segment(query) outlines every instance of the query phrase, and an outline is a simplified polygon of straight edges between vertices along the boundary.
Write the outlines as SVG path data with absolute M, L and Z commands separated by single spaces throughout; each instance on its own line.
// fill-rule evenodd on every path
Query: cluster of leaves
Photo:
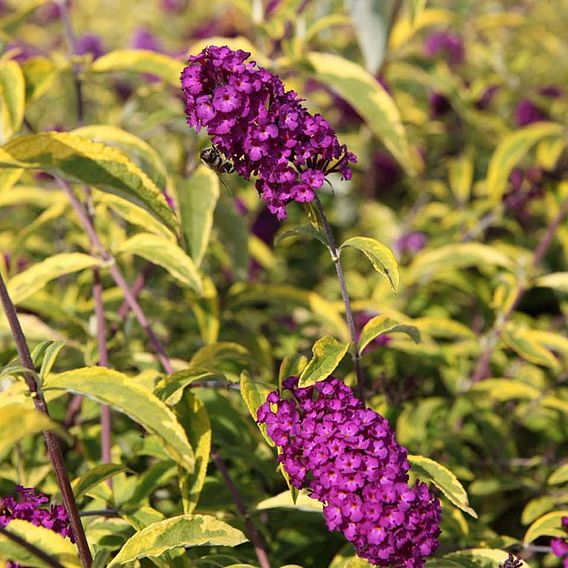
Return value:
M 326 531 L 320 510 L 303 494 L 293 501 L 277 468 L 274 452 L 251 416 L 282 378 L 299 374 L 302 387 L 334 374 L 355 385 L 348 330 L 335 271 L 322 233 L 297 204 L 282 225 L 267 213 L 252 186 L 231 178 L 227 193 L 214 173 L 198 163 L 199 152 L 209 141 L 186 128 L 178 78 L 187 56 L 210 44 L 246 49 L 321 112 L 359 158 L 352 183 L 331 180 L 334 192 L 320 192 L 337 236 L 353 309 L 364 316 L 359 338 L 368 404 L 391 420 L 399 442 L 410 450 L 413 475 L 435 484 L 444 498 L 441 545 L 430 566 L 498 566 L 512 549 L 537 567 L 554 561 L 540 549 L 562 533 L 560 518 L 568 514 L 568 464 L 561 450 L 568 442 L 568 265 L 568 213 L 567 91 L 551 98 L 543 88 L 568 85 L 564 35 L 568 20 L 567 3 L 462 2 L 386 1 L 147 1 L 121 0 L 110 13 L 109 3 L 72 1 L 69 7 L 77 42 L 70 56 L 57 4 L 40 0 L 0 2 L 0 269 L 32 350 L 37 380 L 47 400 L 52 419 L 33 410 L 7 319 L 1 314 L 0 439 L 0 495 L 13 494 L 17 483 L 56 496 L 58 489 L 39 431 L 52 430 L 64 438 L 66 464 L 97 566 L 142 565 L 173 566 L 258 564 L 247 520 L 252 518 L 274 566 L 362 566 L 340 536 Z M 67 566 L 80 566 L 73 544 L 23 520 L 8 527 Z M 102 367 L 92 284 L 101 281 L 109 365 Z M 423 48 L 428 36 L 451 32 L 461 41 L 462 57 Z M 100 414 L 106 404 L 113 408 L 110 463 L 103 463 Z M 0 534 L 0 558 L 44 566 Z M 127 302 L 117 269 L 140 304 L 142 317 Z M 520 103 L 538 108 L 537 121 L 518 120 Z M 98 50 L 76 48 L 87 33 L 98 34 Z M 97 235 L 94 241 L 73 205 L 77 201 Z

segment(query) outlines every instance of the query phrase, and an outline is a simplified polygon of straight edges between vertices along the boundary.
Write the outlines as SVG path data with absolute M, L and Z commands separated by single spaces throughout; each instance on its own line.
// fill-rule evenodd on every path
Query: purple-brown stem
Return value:
M 488 333 L 486 337 L 486 347 L 479 359 L 472 376 L 472 382 L 478 382 L 484 379 L 488 376 L 494 347 L 504 326 L 510 318 L 526 292 L 527 288 L 521 285 L 518 289 L 516 295 L 508 309 L 496 320 L 492 328 Z M 534 269 L 540 264 L 551 245 L 555 234 L 560 225 L 568 215 L 568 197 L 562 203 L 556 216 L 548 227 L 542 239 L 533 254 L 531 262 L 531 268 Z
M 75 538 L 82 565 L 87 568 L 91 567 L 92 559 L 67 472 L 59 439 L 52 432 L 44 431 L 44 436 L 48 455 L 51 462 L 62 497 L 63 503 L 69 519 L 72 532 Z M 0 273 L 0 299 L 14 338 L 17 350 L 22 366 L 34 372 L 34 366 L 27 342 L 20 324 L 15 307 L 10 297 L 3 279 Z M 30 373 L 25 373 L 24 378 L 37 410 L 49 416 L 48 408 L 43 394 L 38 388 L 34 375 Z
M 252 543 L 261 568 L 271 568 L 270 562 L 266 550 L 265 544 L 262 538 L 251 519 L 246 507 L 238 490 L 223 460 L 216 449 L 214 447 L 211 452 L 214 462 L 228 489 L 231 495 L 239 514 L 244 521 L 247 533 Z
M 66 568 L 52 557 L 34 545 L 18 535 L 0 525 L 0 535 L 4 536 L 40 559 L 46 564 L 54 568 Z
M 103 260 L 108 264 L 108 269 L 113 279 L 122 291 L 127 302 L 139 323 L 144 330 L 154 350 L 159 361 L 169 375 L 174 371 L 161 343 L 157 337 L 123 275 L 114 258 L 103 245 L 98 236 L 92 222 L 68 183 L 58 178 L 58 183 L 67 195 L 71 203 L 73 209 L 78 216 L 90 240 Z
M 365 402 L 364 387 L 364 379 L 361 364 L 357 336 L 351 304 L 347 289 L 345 278 L 341 264 L 339 250 L 336 245 L 332 230 L 322 204 L 316 194 L 314 201 L 316 205 L 320 219 L 323 225 L 327 242 L 337 274 L 345 310 L 346 321 L 348 326 L 353 347 L 353 359 L 356 373 L 358 396 L 361 401 Z

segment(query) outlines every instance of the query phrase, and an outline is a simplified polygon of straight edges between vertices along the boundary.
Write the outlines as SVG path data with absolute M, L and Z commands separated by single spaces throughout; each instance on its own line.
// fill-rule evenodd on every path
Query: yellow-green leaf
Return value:
M 25 104 L 25 85 L 24 76 L 20 67 L 15 61 L 0 61 L 0 143 L 5 143 L 16 133 L 20 130 L 24 116 Z
M 479 382 L 473 385 L 469 392 L 474 395 L 479 394 L 483 400 L 492 400 L 502 402 L 519 399 L 534 400 L 540 397 L 541 393 L 538 389 L 518 379 L 496 378 L 490 378 Z
M 21 136 L 12 140 L 0 150 L 0 166 L 42 169 L 62 178 L 92 186 L 97 189 L 115 194 L 147 210 L 174 232 L 177 232 L 178 222 L 162 193 L 148 175 L 119 150 L 74 134 L 58 132 L 48 132 L 38 134 Z
M 503 550 L 495 549 L 472 549 L 462 550 L 445 555 L 443 558 L 433 560 L 432 564 L 427 563 L 427 568 L 440 568 L 447 566 L 458 566 L 464 568 L 498 568 L 505 563 L 508 557 L 509 553 Z M 528 563 L 521 561 L 520 568 L 531 568 Z M 448 561 L 453 564 L 448 565 L 444 563 Z
M 488 194 L 494 202 L 499 202 L 505 190 L 509 174 L 516 165 L 538 141 L 551 137 L 559 138 L 563 135 L 564 127 L 560 124 L 545 122 L 539 122 L 525 127 L 506 136 L 498 145 L 490 161 L 486 181 Z
M 180 401 L 184 389 L 195 381 L 224 378 L 218 374 L 205 369 L 192 367 L 190 368 L 181 370 L 165 376 L 155 385 L 154 393 L 169 406 L 175 405 Z
M 13 534 L 20 537 L 54 559 L 67 568 L 81 568 L 81 563 L 75 545 L 68 539 L 49 529 L 42 526 L 36 526 L 30 522 L 19 519 L 13 519 L 5 529 Z M 25 566 L 35 568 L 45 568 L 50 566 L 36 556 L 4 535 L 0 535 L 0 560 L 10 560 Z
M 61 253 L 48 258 L 17 274 L 9 280 L 7 287 L 13 302 L 19 304 L 47 285 L 50 281 L 61 276 L 89 268 L 97 267 L 101 267 L 101 261 L 92 256 L 81 253 Z
M 390 96 L 375 78 L 359 65 L 338 55 L 327 53 L 312 52 L 308 56 L 308 60 L 313 68 L 316 79 L 330 87 L 353 106 L 358 113 L 363 117 L 371 130 L 376 135 L 410 175 L 415 175 L 421 167 L 417 154 L 410 148 L 398 109 Z
M 2 407 L 0 414 L 0 431 L 2 434 L 0 437 L 0 455 L 9 450 L 13 449 L 15 444 L 26 437 L 40 433 L 43 431 L 58 431 L 62 433 L 61 428 L 46 415 L 34 409 L 18 404 L 9 404 Z
M 180 87 L 180 75 L 183 68 L 183 64 L 177 60 L 167 55 L 148 50 L 136 49 L 130 50 L 116 50 L 104 55 L 96 60 L 91 67 L 91 71 L 98 73 L 118 71 L 124 71 L 153 74 L 176 87 Z
M 502 340 L 521 357 L 532 363 L 548 367 L 555 369 L 559 369 L 559 363 L 555 356 L 540 341 L 538 335 L 535 336 L 530 329 L 519 326 L 510 321 L 501 332 Z
M 257 422 L 257 413 L 258 409 L 266 400 L 267 396 L 271 390 L 265 386 L 256 382 L 253 382 L 248 372 L 242 371 L 240 378 L 240 389 L 241 395 L 250 414 L 254 421 Z M 271 438 L 267 435 L 265 425 L 259 425 L 262 434 L 267 443 L 272 447 L 275 445 Z
M 438 487 L 451 503 L 474 518 L 478 518 L 476 512 L 470 507 L 466 491 L 465 490 L 455 475 L 448 469 L 434 460 L 418 455 L 409 455 L 408 459 L 411 465 L 412 471 L 422 480 L 432 483 Z
M 247 360 L 249 356 L 248 350 L 243 346 L 237 343 L 231 342 L 218 342 L 218 343 L 207 345 L 198 350 L 192 357 L 189 364 L 193 368 L 211 365 L 213 367 L 219 362 L 226 360 Z
M 469 200 L 471 188 L 473 180 L 474 168 L 473 156 L 469 151 L 460 156 L 449 161 L 448 166 L 449 182 L 450 188 L 459 203 L 465 203 Z
M 177 185 L 179 189 L 178 195 L 182 226 L 182 231 L 187 243 L 188 250 L 196 265 L 200 265 L 205 255 L 210 238 L 213 225 L 213 215 L 219 196 L 219 179 L 215 173 L 205 166 L 199 166 L 189 178 L 179 181 Z
M 353 237 L 344 242 L 340 247 L 340 250 L 349 247 L 357 249 L 364 253 L 367 257 L 376 271 L 388 280 L 394 292 L 397 292 L 399 287 L 399 276 L 398 265 L 395 257 L 390 248 L 377 240 L 369 237 Z
M 140 256 L 153 263 L 161 266 L 167 270 L 171 275 L 184 285 L 190 287 L 198 293 L 202 291 L 201 277 L 192 259 L 177 244 L 162 236 L 149 233 L 139 233 L 121 244 L 114 252 L 118 254 L 130 253 Z
M 93 488 L 105 480 L 113 476 L 123 472 L 128 471 L 128 468 L 122 464 L 105 463 L 94 466 L 81 476 L 73 481 L 72 485 L 75 498 L 78 500 Z
M 256 504 L 256 510 L 264 510 L 278 508 L 294 509 L 297 510 L 310 512 L 321 513 L 323 509 L 323 505 L 315 499 L 310 497 L 303 492 L 299 492 L 295 502 L 290 492 L 287 490 L 275 496 L 263 500 Z
M 27 59 L 22 65 L 22 70 L 25 80 L 25 92 L 26 102 L 30 102 L 40 97 L 48 91 L 52 85 L 58 72 L 58 69 L 55 63 L 43 56 Z
M 111 146 L 116 147 L 123 152 L 133 161 L 148 174 L 158 187 L 162 189 L 166 187 L 168 174 L 165 166 L 159 154 L 145 141 L 131 133 L 111 125 L 89 125 L 78 128 L 72 131 L 73 134 L 87 138 L 95 142 L 99 142 Z
M 174 409 L 180 423 L 184 428 L 191 444 L 194 449 L 195 459 L 195 470 L 190 474 L 180 469 L 179 476 L 179 483 L 182 496 L 184 514 L 192 513 L 197 505 L 205 479 L 210 456 L 212 435 L 210 420 L 204 403 L 197 397 L 189 392 L 185 392 L 181 401 Z
M 377 315 L 367 322 L 361 332 L 358 346 L 361 353 L 369 343 L 378 337 L 382 335 L 398 332 L 407 333 L 416 343 L 420 343 L 420 332 L 416 326 L 398 322 L 384 315 Z
M 560 292 L 568 293 L 568 272 L 558 272 L 554 273 L 551 273 L 540 277 L 536 279 L 535 284 L 538 286 L 551 288 Z
M 44 384 L 45 390 L 64 390 L 86 396 L 93 399 L 102 404 L 106 404 L 127 415 L 159 438 L 164 443 L 164 448 L 171 457 L 191 473 L 194 467 L 194 454 L 183 429 L 168 406 L 146 389 L 124 374 L 107 368 L 99 367 L 77 369 L 59 374 L 53 374 L 48 376 Z
M 532 523 L 525 534 L 523 540 L 526 545 L 534 541 L 541 536 L 556 537 L 564 537 L 566 533 L 561 524 L 562 517 L 568 516 L 568 510 L 564 510 L 547 513 Z
M 420 317 L 422 318 L 417 318 L 412 321 L 413 325 L 417 327 L 419 331 L 435 337 L 444 338 L 470 338 L 475 337 L 475 333 L 470 328 L 459 322 L 447 318 L 439 317 Z
M 340 363 L 348 350 L 349 344 L 341 342 L 330 336 L 324 336 L 315 343 L 312 349 L 313 357 L 305 368 L 300 376 L 299 387 L 306 387 L 311 385 L 328 377 Z
M 127 541 L 107 568 L 112 568 L 139 559 L 149 557 L 153 558 L 161 556 L 166 551 L 181 547 L 186 548 L 197 546 L 236 546 L 247 541 L 242 532 L 213 517 L 204 515 L 181 515 L 154 523 L 138 532 Z
M 553 485 L 560 484 L 568 482 L 568 463 L 565 463 L 557 468 L 549 477 L 547 483 Z

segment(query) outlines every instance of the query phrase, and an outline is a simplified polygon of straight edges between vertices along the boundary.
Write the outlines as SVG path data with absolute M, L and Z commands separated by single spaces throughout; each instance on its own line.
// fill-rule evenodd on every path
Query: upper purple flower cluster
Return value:
M 69 523 L 68 517 L 63 505 L 50 505 L 49 509 L 42 507 L 51 501 L 46 495 L 36 492 L 34 488 L 25 488 L 18 485 L 16 490 L 19 495 L 19 500 L 11 496 L 5 497 L 0 500 L 0 527 L 6 527 L 13 519 L 19 519 L 28 521 L 37 526 L 42 526 L 51 530 L 75 542 Z M 17 563 L 13 562 L 8 562 L 8 568 L 17 568 L 21 566 Z
M 233 51 L 227 47 L 209 46 L 196 56 L 191 56 L 181 75 L 181 82 L 185 98 L 188 124 L 197 129 L 206 128 L 215 146 L 231 160 L 238 174 L 248 180 L 252 174 L 258 176 L 256 187 L 271 212 L 281 219 L 286 217 L 286 206 L 290 201 L 309 202 L 313 200 L 317 189 L 321 188 L 327 174 L 339 171 L 346 180 L 351 178 L 350 162 L 355 163 L 357 157 L 338 142 L 336 133 L 320 114 L 311 115 L 301 103 L 302 99 L 293 91 L 285 91 L 282 81 L 275 75 L 260 67 L 253 61 L 246 61 L 251 54 L 241 50 Z
M 434 57 L 438 55 L 444 55 L 447 61 L 451 65 L 460 65 L 464 60 L 465 51 L 462 38 L 456 34 L 448 30 L 444 30 L 432 34 L 427 37 L 424 44 L 424 51 L 428 57 Z
M 563 567 L 568 568 L 568 516 L 564 516 L 561 521 L 563 529 L 566 531 L 567 535 L 563 538 L 553 538 L 551 542 L 552 553 L 558 557 L 563 559 Z
M 267 433 L 281 449 L 279 460 L 290 479 L 291 484 L 298 489 L 307 488 L 312 496 L 324 504 L 323 512 L 328 529 L 341 531 L 348 540 L 352 542 L 358 555 L 376 565 L 415 568 L 423 566 L 425 558 L 434 552 L 438 544 L 441 509 L 439 500 L 431 494 L 426 484 L 418 482 L 411 488 L 408 484 L 409 463 L 406 450 L 398 444 L 387 420 L 379 414 L 365 407 L 342 381 L 332 377 L 306 388 L 298 388 L 298 378 L 290 377 L 283 382 L 286 399 L 276 391 L 270 393 L 265 403 L 259 407 L 257 415 L 258 423 L 266 425 Z

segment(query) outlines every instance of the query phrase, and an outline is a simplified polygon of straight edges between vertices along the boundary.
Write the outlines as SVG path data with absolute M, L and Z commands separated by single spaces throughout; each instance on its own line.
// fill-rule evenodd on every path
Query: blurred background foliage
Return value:
M 352 182 L 332 180 L 332 189 L 321 192 L 339 242 L 362 234 L 389 244 L 399 261 L 401 287 L 397 295 L 355 250 L 342 256 L 359 328 L 378 314 L 418 327 L 422 342 L 394 333 L 372 343 L 362 355 L 370 404 L 389 418 L 402 445 L 449 467 L 466 487 L 478 521 L 445 502 L 440 555 L 467 548 L 509 548 L 536 566 L 554 566 L 558 561 L 544 549 L 560 527 L 558 512 L 568 509 L 568 339 L 566 335 L 568 310 L 568 154 L 566 150 L 568 105 L 568 2 L 311 0 L 161 0 L 71 0 L 70 13 L 78 46 L 71 60 L 57 6 L 49 1 L 0 1 L 1 65 L 17 61 L 25 81 L 25 116 L 13 118 L 9 73 L 2 71 L 2 143 L 19 134 L 78 128 L 74 79 L 82 81 L 85 135 L 119 147 L 176 202 L 186 249 L 200 267 L 205 292 L 202 296 L 163 269 L 120 247 L 138 233 L 160 234 L 164 229 L 102 192 L 93 193 L 96 227 L 106 247 L 116 255 L 130 284 L 144 277 L 139 300 L 179 371 L 201 352 L 200 364 L 217 377 L 190 390 L 208 409 L 214 443 L 226 461 L 266 541 L 274 565 L 345 566 L 342 537 L 327 532 L 319 512 L 262 506 L 264 500 L 286 490 L 271 449 L 264 443 L 239 394 L 238 377 L 245 368 L 262 386 L 275 387 L 282 359 L 298 354 L 310 355 L 312 343 L 325 334 L 347 340 L 337 280 L 326 249 L 316 240 L 277 237 L 305 222 L 305 212 L 295 203 L 283 224 L 266 212 L 252 185 L 232 176 L 225 178 L 229 191 L 197 163 L 208 138 L 187 129 L 177 77 L 188 55 L 211 43 L 245 48 L 304 97 L 311 111 L 322 113 L 359 159 Z M 28 172 L 16 180 L 9 169 L 0 171 L 0 268 L 8 281 L 56 253 L 90 251 L 89 243 L 60 188 L 48 174 Z M 82 502 L 86 509 L 144 507 L 152 521 L 181 512 L 177 468 L 152 435 L 144 436 L 129 418 L 115 414 L 113 460 L 130 468 L 114 477 L 113 490 L 98 484 Z M 58 372 L 98 362 L 89 269 L 50 280 L 17 301 L 29 343 L 57 339 L 67 343 L 54 366 Z M 103 271 L 111 365 L 151 389 L 161 372 L 135 319 L 119 311 L 124 296 Z M 74 442 L 66 455 L 73 478 L 100 462 L 98 405 L 85 399 L 80 416 L 69 416 L 69 396 L 62 392 L 49 401 L 55 418 L 69 423 Z M 0 494 L 11 493 L 16 482 L 56 492 L 40 439 L 31 437 L 1 455 Z M 103 564 L 138 527 L 125 515 L 112 520 L 89 517 L 86 528 Z M 210 464 L 197 509 L 243 527 L 216 467 Z M 252 547 L 246 545 L 214 557 L 218 564 L 256 563 Z M 3 377 L 0 406 L 23 398 L 20 382 Z M 6 320 L 0 320 L 0 349 L 3 363 L 15 355 Z M 354 382 L 351 362 L 346 358 L 335 373 Z M 88 130 L 88 125 L 109 125 L 137 137 L 129 140 L 115 131 Z M 207 220 L 197 237 L 190 227 L 192 214 Z M 194 561 L 206 552 L 199 547 L 188 554 Z

